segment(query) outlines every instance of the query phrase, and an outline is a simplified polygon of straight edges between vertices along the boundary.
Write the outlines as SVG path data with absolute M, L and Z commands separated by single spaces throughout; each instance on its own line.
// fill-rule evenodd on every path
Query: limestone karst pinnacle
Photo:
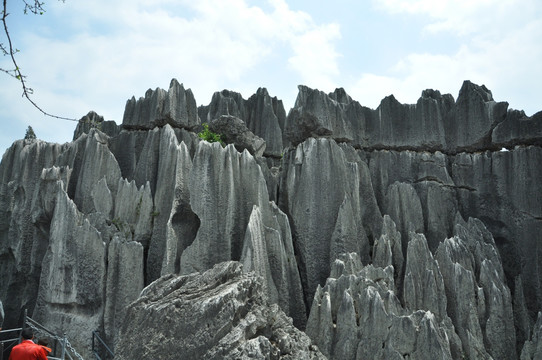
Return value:
M 122 125 L 106 121 L 93 111 L 81 119 L 69 144 L 16 141 L 4 154 L 0 167 L 0 299 L 5 311 L 4 328 L 17 326 L 25 309 L 42 324 L 69 337 L 82 354 L 90 357 L 91 331 L 98 331 L 121 358 L 134 358 L 128 350 L 142 345 L 146 354 L 166 359 L 182 354 L 196 358 L 246 358 L 250 356 L 289 359 L 316 358 L 435 359 L 534 359 L 540 345 L 542 274 L 539 245 L 542 235 L 542 113 L 528 117 L 521 111 L 508 109 L 507 102 L 497 102 L 488 88 L 465 80 L 457 98 L 431 89 L 423 90 L 417 104 L 402 104 L 390 95 L 375 110 L 363 106 L 340 88 L 329 94 L 301 85 L 294 107 L 287 114 L 281 101 L 261 88 L 247 100 L 234 91 L 216 92 L 208 105 L 198 107 L 192 92 L 173 78 L 168 89 L 147 90 L 144 97 L 127 100 Z M 225 146 L 198 138 L 202 123 L 214 124 L 213 130 L 227 133 Z M 160 342 L 174 340 L 179 347 L 158 350 Z M 171 339 L 176 328 L 184 334 L 181 339 Z M 137 337 L 143 325 L 148 337 Z M 210 320 L 219 313 L 220 323 Z

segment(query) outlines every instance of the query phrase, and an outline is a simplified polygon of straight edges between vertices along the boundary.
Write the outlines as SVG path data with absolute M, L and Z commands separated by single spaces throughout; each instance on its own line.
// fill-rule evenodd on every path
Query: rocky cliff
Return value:
M 180 354 L 192 358 L 469 359 L 533 359 L 539 356 L 542 301 L 542 269 L 540 265 L 542 233 L 542 113 L 530 117 L 495 100 L 490 90 L 465 80 L 457 97 L 426 89 L 416 104 L 402 104 L 390 95 L 374 110 L 361 105 L 340 88 L 329 94 L 303 86 L 288 116 L 281 101 L 261 88 L 248 99 L 232 91 L 216 92 L 208 105 L 198 107 L 191 91 L 172 79 L 169 89 L 148 90 L 143 98 L 127 100 L 122 125 L 106 121 L 93 111 L 80 120 L 72 142 L 61 145 L 35 140 L 18 140 L 5 152 L 0 167 L 0 299 L 5 311 L 4 328 L 18 325 L 25 308 L 40 323 L 69 337 L 82 354 L 90 354 L 91 331 L 99 331 L 119 357 L 174 358 Z M 210 143 L 197 136 L 203 125 L 220 134 L 224 143 Z

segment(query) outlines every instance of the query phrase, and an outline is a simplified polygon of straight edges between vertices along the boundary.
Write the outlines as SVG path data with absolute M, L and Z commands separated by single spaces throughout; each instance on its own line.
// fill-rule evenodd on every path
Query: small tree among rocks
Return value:
M 32 127 L 30 126 L 28 126 L 24 139 L 27 140 L 35 140 L 36 138 L 36 136 Z

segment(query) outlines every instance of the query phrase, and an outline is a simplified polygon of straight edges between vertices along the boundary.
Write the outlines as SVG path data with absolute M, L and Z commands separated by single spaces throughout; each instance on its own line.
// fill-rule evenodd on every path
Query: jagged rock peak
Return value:
M 286 136 L 295 146 L 310 137 L 330 137 L 340 142 L 351 142 L 353 138 L 351 125 L 352 121 L 346 117 L 345 104 L 338 102 L 337 98 L 344 101 L 346 97 L 346 93 L 339 90 L 332 94 L 328 95 L 321 91 L 302 85 L 298 86 L 299 92 L 293 109 L 291 109 L 288 115 L 285 128 Z
M 429 89 L 425 89 L 427 90 L 423 90 L 421 96 L 423 98 L 429 98 L 437 100 L 441 98 L 442 98 L 442 96 L 439 90 Z M 448 95 L 450 94 L 445 94 Z
M 336 88 L 335 91 L 329 94 L 330 97 L 339 103 L 348 104 L 353 101 L 351 97 L 347 94 L 344 88 Z
M 465 80 L 463 83 L 458 96 L 458 100 L 464 97 L 471 97 L 474 95 L 479 97 L 485 102 L 494 101 L 492 93 L 485 85 L 478 85 L 473 83 L 469 80 Z
M 105 121 L 103 116 L 98 115 L 95 111 L 91 111 L 80 119 L 74 132 L 73 140 L 75 141 L 78 138 L 83 134 L 87 133 L 88 134 L 93 127 L 105 133 L 110 137 L 114 137 L 119 133 L 121 128 L 116 123 L 116 122 L 111 120 Z
M 128 129 L 152 129 L 157 126 L 162 126 L 168 123 L 173 127 L 189 129 L 195 129 L 200 123 L 195 99 L 191 90 L 186 88 L 175 79 L 172 79 L 168 91 L 158 88 L 154 91 L 150 89 L 145 93 L 145 97 L 140 98 L 137 100 L 133 97 L 127 101 L 123 118 L 123 128 Z
M 227 90 L 214 93 L 211 102 L 208 106 L 200 106 L 198 110 L 199 115 L 203 122 L 210 122 L 223 116 L 233 116 L 243 121 L 248 129 L 258 137 L 262 138 L 266 144 L 264 155 L 277 158 L 281 156 L 284 146 L 283 132 L 286 115 L 282 101 L 270 96 L 266 88 L 260 88 L 246 101 L 240 93 Z
M 294 107 L 289 113 L 284 130 L 284 135 L 295 146 L 310 137 L 330 137 L 339 142 L 346 142 L 358 148 L 373 149 L 410 149 L 418 151 L 440 151 L 452 154 L 465 151 L 471 152 L 487 150 L 498 150 L 504 146 L 542 144 L 542 133 L 541 116 L 526 118 L 523 112 L 507 112 L 508 102 L 495 102 L 491 91 L 483 85 L 479 86 L 466 79 L 461 88 L 456 102 L 451 94 L 441 94 L 438 90 L 428 89 L 424 90 L 416 104 L 402 104 L 392 95 L 385 97 L 376 110 L 362 106 L 354 100 L 341 87 L 330 94 L 301 85 Z

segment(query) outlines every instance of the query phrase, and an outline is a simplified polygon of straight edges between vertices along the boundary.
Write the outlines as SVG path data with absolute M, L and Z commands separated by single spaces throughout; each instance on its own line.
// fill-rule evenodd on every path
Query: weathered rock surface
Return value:
M 4 312 L 3 306 L 1 300 L 0 303 L 0 328 L 2 327 L 5 315 Z
M 506 118 L 508 103 L 504 102 L 494 102 L 491 91 L 483 85 L 479 86 L 468 81 L 465 81 L 459 93 L 457 101 L 446 116 L 445 124 L 446 149 L 449 151 L 475 151 L 481 149 L 486 149 L 491 143 L 491 134 L 493 129 Z
M 181 258 L 181 272 L 186 274 L 195 271 L 207 270 L 217 263 L 230 260 L 239 260 L 241 256 L 245 234 L 253 205 L 264 206 L 268 201 L 267 189 L 260 168 L 248 151 L 239 154 L 232 144 L 223 149 L 219 143 L 209 143 L 204 141 L 199 144 L 196 152 L 190 174 L 190 202 L 193 210 L 200 220 L 201 224 L 194 242 L 186 249 Z M 225 180 L 216 181 L 218 176 Z
M 31 309 L 35 306 L 38 290 L 42 260 L 48 245 L 48 229 L 50 225 L 50 218 L 42 221 L 37 229 L 33 224 L 32 219 L 33 194 L 40 186 L 43 169 L 52 167 L 65 147 L 64 145 L 50 144 L 37 140 L 30 143 L 21 140 L 14 143 L 4 155 L 0 167 L 0 273 L 0 296 L 2 300 L 5 312 L 4 328 L 15 327 L 19 320 L 23 306 Z M 50 204 L 47 198 L 35 201 Z M 44 227 L 47 234 L 43 234 Z
M 157 359 L 180 358 L 187 359 L 324 359 L 323 355 L 312 344 L 307 336 L 293 326 L 291 322 L 277 306 L 268 306 L 262 287 L 262 279 L 253 273 L 243 273 L 242 266 L 235 262 L 224 262 L 216 265 L 211 269 L 201 274 L 192 274 L 184 276 L 165 275 L 143 290 L 139 299 L 129 306 L 122 329 L 115 358 L 120 359 L 150 358 Z
M 260 88 L 248 101 L 232 91 L 217 92 L 209 105 L 197 108 L 192 92 L 173 80 L 168 91 L 157 89 L 127 103 L 123 124 L 118 126 L 91 112 L 78 123 L 73 142 L 61 145 L 35 140 L 18 140 L 5 153 L 0 164 L 0 298 L 5 310 L 4 328 L 18 326 L 24 310 L 61 333 L 66 332 L 72 343 L 87 356 L 90 331 L 98 330 L 111 347 L 117 342 L 121 320 L 143 287 L 166 275 L 206 271 L 221 262 L 235 260 L 260 276 L 260 290 L 269 303 L 253 314 L 265 320 L 282 310 L 293 319 L 294 326 L 307 329 L 325 354 L 342 359 L 352 356 L 390 358 L 407 355 L 411 358 L 518 358 L 521 352 L 536 359 L 539 330 L 532 328 L 542 307 L 542 270 L 538 243 L 542 240 L 542 190 L 541 113 L 529 117 L 498 102 L 487 88 L 465 81 L 457 98 L 426 89 L 416 104 L 401 104 L 392 96 L 385 98 L 376 110 L 363 107 L 340 88 L 328 94 L 302 86 L 294 108 L 287 117 L 281 102 Z M 266 336 L 247 339 L 236 332 L 221 341 L 209 356 L 248 357 L 274 353 L 276 345 Z M 204 123 L 223 118 L 236 119 L 237 127 L 226 121 L 223 133 L 251 132 L 255 137 L 244 145 L 213 146 L 197 137 L 201 118 Z M 291 326 L 280 320 L 273 329 Z M 266 147 L 254 146 L 254 138 Z M 347 259 L 341 254 L 355 252 Z
M 395 280 L 400 272 L 394 269 L 392 262 L 399 263 L 401 252 L 399 237 L 389 217 L 385 216 L 385 233 L 375 244 L 374 254 L 376 263 L 381 267 L 370 265 L 364 267 L 355 253 L 343 254 L 335 261 L 325 286 L 317 289 L 307 325 L 307 333 L 319 347 L 325 355 L 333 359 L 380 358 L 444 358 L 509 359 L 516 358 L 516 340 L 510 291 L 506 285 L 501 263 L 493 238 L 481 222 L 475 218 L 456 225 L 456 235 L 440 244 L 435 257 L 431 254 L 424 236 L 410 232 L 402 287 L 401 297 L 397 297 L 397 288 Z
M 542 148 L 534 146 L 516 148 L 512 151 L 487 152 L 470 154 L 465 153 L 457 155 L 452 164 L 453 180 L 457 187 L 457 194 L 459 209 L 464 217 L 477 217 L 484 221 L 488 229 L 492 233 L 502 257 L 503 265 L 508 284 L 512 287 L 517 276 L 521 276 L 526 303 L 532 320 L 536 315 L 542 304 L 542 299 L 538 295 L 542 288 L 542 274 L 539 265 L 540 256 L 537 244 L 541 240 L 542 228 L 542 197 L 537 195 L 542 193 L 542 183 L 538 179 L 542 178 L 542 168 L 535 164 L 542 164 Z
M 157 159 L 156 180 L 156 189 L 154 193 L 154 205 L 151 215 L 153 223 L 153 230 L 148 251 L 147 264 L 147 281 L 153 281 L 165 273 L 179 271 L 179 260 L 184 248 L 190 244 L 196 235 L 198 224 L 196 217 L 190 209 L 189 193 L 188 186 L 192 164 L 187 147 L 184 143 L 179 144 L 171 126 L 167 125 L 160 130 L 159 149 L 159 155 Z M 187 226 L 176 226 L 179 221 Z
M 266 148 L 266 144 L 264 140 L 254 134 L 250 131 L 242 120 L 236 117 L 228 115 L 223 115 L 209 122 L 209 129 L 213 132 L 220 134 L 224 142 L 228 144 L 233 144 L 239 152 L 241 152 L 246 149 L 255 157 L 260 157 L 263 155 Z
M 285 133 L 295 146 L 310 137 L 330 137 L 339 142 L 349 142 L 355 147 L 375 149 L 414 149 L 452 153 L 463 151 L 474 151 L 491 147 L 491 137 L 493 129 L 507 117 L 508 102 L 494 102 L 491 91 L 484 87 L 465 81 L 460 91 L 456 103 L 450 94 L 441 95 L 439 91 L 429 89 L 424 91 L 416 104 L 409 105 L 399 103 L 393 95 L 384 98 L 377 109 L 373 110 L 362 106 L 347 95 L 343 89 L 337 89 L 334 93 L 328 94 L 300 85 L 297 100 L 287 119 Z
M 453 328 L 430 311 L 419 310 L 411 312 L 403 308 L 395 293 L 393 267 L 380 268 L 370 265 L 363 267 L 356 253 L 344 254 L 334 261 L 332 272 L 324 287 L 318 287 L 312 307 L 307 327 L 307 333 L 329 359 L 402 359 L 406 358 L 419 359 L 452 359 L 450 340 L 446 332 L 453 334 Z
M 305 306 L 303 300 L 303 291 L 295 257 L 291 233 L 287 217 L 273 202 L 268 210 L 263 210 L 256 205 L 254 205 L 246 231 L 241 260 L 245 272 L 252 271 L 263 277 L 263 287 L 270 303 L 279 304 L 282 310 L 293 318 L 295 325 L 299 328 L 304 328 L 306 323 Z
M 542 146 L 542 112 L 538 112 L 531 117 L 527 117 L 523 111 L 513 110 L 509 110 L 504 121 L 503 121 L 496 126 L 492 134 L 492 142 L 497 148 L 508 147 L 513 147 L 519 145 L 533 145 Z
M 286 144 L 284 141 L 283 132 L 286 115 L 282 101 L 270 96 L 268 92 L 265 88 L 259 88 L 256 93 L 247 100 L 243 99 L 242 95 L 238 93 L 226 90 L 214 93 L 211 102 L 208 106 L 202 106 L 198 109 L 202 122 L 211 123 L 213 120 L 218 119 L 222 116 L 232 116 L 240 119 L 245 123 L 248 130 L 265 141 L 266 145 L 264 155 L 274 157 L 280 157 Z
M 94 129 L 86 136 L 86 143 L 80 166 L 80 172 L 79 174 L 74 197 L 74 201 L 82 212 L 87 213 L 95 211 L 95 203 L 93 199 L 95 193 L 95 188 L 101 179 L 105 179 L 105 183 L 102 185 L 116 193 L 118 180 L 121 176 L 120 168 L 114 156 L 109 149 L 107 145 L 108 138 L 102 133 Z
M 38 322 L 59 334 L 68 326 L 72 332 L 71 343 L 83 353 L 90 355 L 92 329 L 97 329 L 101 326 L 104 303 L 104 290 L 106 271 L 105 257 L 106 249 L 99 233 L 82 215 L 63 190 L 58 190 L 55 207 L 51 224 L 49 245 L 43 259 L 37 301 L 33 316 Z
M 332 139 L 318 138 L 310 138 L 295 149 L 288 152 L 283 159 L 282 201 L 278 204 L 291 216 L 291 224 L 301 277 L 305 293 L 305 301 L 309 305 L 318 285 L 323 285 L 329 275 L 332 257 L 341 252 L 360 252 L 364 258 L 368 256 L 369 245 L 361 219 L 361 204 L 359 200 L 360 173 L 357 163 L 348 162 L 343 150 Z
M 537 360 L 542 358 L 542 313 L 539 313 L 537 319 L 536 323 L 534 325 L 532 338 L 525 342 L 522 350 L 520 360 Z
M 83 134 L 88 134 L 93 127 L 98 129 L 110 137 L 115 137 L 120 132 L 120 128 L 114 121 L 110 120 L 106 121 L 104 118 L 93 111 L 90 111 L 89 113 L 80 119 L 74 132 L 73 140 L 75 140 Z
M 132 241 L 127 241 L 119 237 L 115 237 L 109 244 L 107 253 L 107 262 L 109 265 L 107 271 L 104 316 L 104 331 L 107 338 L 113 344 L 115 343 L 123 321 L 125 317 L 128 305 L 138 297 L 144 285 L 143 247 L 140 243 Z
M 299 92 L 294 107 L 288 115 L 285 129 L 286 135 L 295 146 L 310 137 L 318 137 L 329 136 L 339 142 L 349 142 L 353 140 L 350 124 L 345 114 L 345 104 L 339 102 L 331 97 L 320 91 L 311 89 L 305 86 L 298 86 Z
M 302 327 L 306 320 L 299 276 L 292 243 L 290 227 L 285 214 L 269 201 L 265 179 L 259 165 L 248 151 L 238 152 L 232 145 L 222 148 L 220 144 L 202 141 L 198 146 L 190 173 L 189 183 L 191 208 L 201 223 L 193 242 L 188 244 L 180 256 L 180 272 L 186 274 L 196 271 L 204 271 L 221 262 L 231 260 L 242 261 L 251 269 L 258 269 L 259 273 L 264 276 L 268 286 L 264 288 L 272 302 L 278 302 L 286 313 L 294 318 L 296 325 Z M 217 183 L 217 175 L 224 179 Z
M 183 85 L 178 83 L 177 79 L 173 79 L 170 84 L 168 91 L 158 88 L 154 91 L 150 89 L 145 93 L 145 97 L 141 98 L 136 101 L 135 97 L 127 101 L 122 124 L 123 128 L 138 129 L 152 129 L 156 126 L 162 126 L 167 123 L 174 127 L 192 129 L 200 124 L 196 103 L 192 91 L 189 89 L 185 90 Z

